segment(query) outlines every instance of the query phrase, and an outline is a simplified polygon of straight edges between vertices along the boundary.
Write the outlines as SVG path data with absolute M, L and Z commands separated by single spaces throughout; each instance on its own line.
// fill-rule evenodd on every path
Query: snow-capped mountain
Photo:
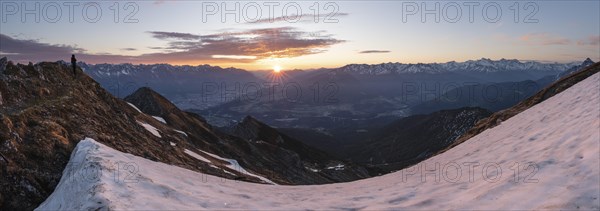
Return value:
M 66 169 L 56 190 L 37 210 L 67 209 L 71 210 L 128 209 L 140 210 L 205 209 L 217 210 L 232 209 L 276 209 L 280 210 L 311 209 L 379 210 L 388 209 L 460 210 L 567 209 L 600 210 L 600 168 L 598 161 L 600 146 L 600 109 L 600 74 L 597 73 L 562 92 L 473 137 L 462 144 L 407 169 L 382 176 L 354 182 L 312 186 L 276 186 L 239 182 L 201 174 L 117 151 L 90 139 L 81 140 L 71 157 L 71 162 L 83 164 Z M 87 175 L 110 167 L 116 163 L 136 163 L 140 169 L 131 175 L 134 183 L 115 179 L 110 171 L 100 174 Z
M 221 84 L 225 84 L 233 87 L 237 84 L 242 84 L 252 82 L 262 82 L 255 75 L 245 70 L 234 68 L 224 68 L 216 66 L 205 65 L 191 66 L 188 65 L 178 66 L 166 64 L 142 64 L 138 65 L 128 64 L 88 64 L 79 62 L 78 64 L 84 72 L 97 81 L 107 90 L 118 97 L 124 97 L 141 87 L 149 87 L 163 94 L 168 94 L 168 98 L 172 100 L 183 101 L 190 98 L 186 95 L 191 95 L 206 92 L 207 86 L 220 88 Z M 208 102 L 197 100 L 191 104 L 198 104 L 192 107 L 201 107 L 221 103 L 223 101 L 213 100 Z M 182 102 L 177 105 L 190 104 L 190 103 Z
M 584 68 L 594 64 L 594 60 L 593 62 L 590 58 L 587 58 L 584 62 L 578 65 L 574 66 L 567 70 L 558 74 L 556 77 L 556 81 L 557 80 L 563 77 L 573 73 Z
M 536 72 L 534 71 L 551 72 L 561 72 L 579 64 L 578 62 L 568 63 L 544 63 L 532 61 L 522 62 L 515 59 L 509 60 L 505 59 L 497 60 L 484 58 L 477 60 L 470 60 L 462 62 L 430 63 L 427 64 L 423 63 L 412 64 L 398 63 L 385 63 L 372 65 L 364 64 L 352 64 L 339 68 L 340 71 L 356 74 L 367 75 L 401 74 L 406 73 L 432 73 L 455 72 L 476 72 L 483 73 L 502 72 L 519 71 L 517 72 L 527 71 Z
M 324 124 L 310 126 L 333 129 L 341 123 L 333 121 L 331 116 L 340 117 L 347 120 L 383 117 L 399 118 L 417 114 L 426 114 L 443 109 L 452 109 L 464 107 L 480 107 L 493 111 L 497 111 L 509 107 L 533 94 L 554 80 L 539 80 L 545 77 L 554 77 L 560 73 L 581 63 L 557 64 L 559 63 L 548 64 L 536 62 L 523 62 L 516 60 L 498 60 L 482 59 L 476 61 L 423 64 L 411 64 L 389 63 L 374 65 L 349 65 L 336 69 L 324 69 L 312 71 L 292 80 L 300 86 L 303 95 L 290 101 L 263 94 L 259 99 L 232 101 L 206 108 L 199 108 L 193 110 L 206 116 L 209 122 L 220 125 L 234 119 L 240 119 L 247 115 L 258 117 L 269 125 L 285 128 L 307 127 L 305 122 Z M 445 102 L 447 106 L 439 106 L 447 95 L 453 102 Z M 315 85 L 320 85 L 323 89 L 315 93 Z M 297 119 L 283 122 L 276 119 L 289 119 L 291 117 Z M 343 124 L 354 124 L 358 121 L 347 121 Z M 420 106 L 430 102 L 434 105 Z M 285 112 L 277 108 L 286 108 Z
M 88 64 L 80 61 L 78 64 L 89 76 L 104 77 L 115 75 L 132 75 L 144 73 L 145 74 L 151 74 L 156 77 L 160 76 L 160 74 L 171 73 L 171 74 L 180 73 L 206 73 L 210 72 L 233 73 L 246 73 L 246 71 L 241 69 L 229 67 L 230 68 L 223 68 L 218 66 L 204 65 L 190 66 L 192 65 L 184 65 L 178 66 L 167 64 L 142 64 L 136 65 L 127 63 L 123 64 Z

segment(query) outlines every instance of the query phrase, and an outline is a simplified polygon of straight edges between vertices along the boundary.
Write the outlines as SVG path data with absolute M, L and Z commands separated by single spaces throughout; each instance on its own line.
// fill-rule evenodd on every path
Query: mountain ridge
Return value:
M 456 62 L 452 61 L 444 63 L 401 63 L 397 62 L 393 63 L 367 64 L 352 64 L 346 65 L 337 69 L 344 72 L 348 72 L 366 75 L 380 75 L 391 74 L 414 73 L 431 73 L 454 72 L 485 72 L 516 71 L 562 71 L 572 66 L 580 64 L 578 62 L 562 63 L 545 63 L 530 61 L 524 62 L 514 59 L 509 59 L 493 60 L 485 58 L 477 60 L 470 60 L 463 62 Z

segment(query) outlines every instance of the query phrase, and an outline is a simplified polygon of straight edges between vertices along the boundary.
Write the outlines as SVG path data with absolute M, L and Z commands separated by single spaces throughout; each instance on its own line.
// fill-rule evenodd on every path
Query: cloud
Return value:
M 158 63 L 191 64 L 223 63 L 227 62 L 248 63 L 267 58 L 290 58 L 325 52 L 331 46 L 346 41 L 333 38 L 333 36 L 322 32 L 304 32 L 292 27 L 282 27 L 278 28 L 271 28 L 244 30 L 203 35 L 196 35 L 187 33 L 154 31 L 148 32 L 153 37 L 167 42 L 167 46 L 154 46 L 149 48 L 162 51 L 157 53 L 144 54 L 133 56 L 110 54 L 89 54 L 84 49 L 66 45 L 52 45 L 33 40 L 19 40 L 0 34 L 0 40 L 2 44 L 0 51 L 17 61 L 53 61 L 64 59 L 61 55 L 77 54 L 78 60 L 90 63 Z M 134 50 L 129 47 L 119 50 Z
M 582 39 L 578 41 L 577 42 L 578 45 L 582 45 L 599 46 L 600 44 L 600 35 L 593 35 L 586 38 L 587 39 Z
M 80 61 L 84 61 L 92 63 L 125 63 L 137 61 L 137 58 L 129 56 L 108 54 L 89 54 L 85 49 L 70 45 L 53 44 L 43 43 L 38 40 L 20 39 L 16 39 L 0 33 L 0 56 L 6 56 L 16 62 L 20 62 L 24 63 L 31 62 L 47 61 L 68 60 L 70 59 L 71 54 L 75 54 Z
M 119 50 L 124 51 L 135 51 L 138 49 L 134 48 L 122 48 Z
M 288 58 L 324 52 L 328 47 L 345 41 L 333 38 L 331 35 L 323 35 L 320 33 L 313 33 L 300 31 L 292 27 L 281 27 L 275 28 L 255 29 L 230 32 L 224 32 L 213 34 L 199 36 L 197 40 L 169 40 L 170 36 L 159 36 L 160 39 L 169 41 L 165 49 L 177 50 L 177 52 L 171 52 L 142 55 L 141 57 L 147 57 L 170 58 L 179 60 L 186 59 L 199 59 L 208 58 L 215 59 L 214 55 L 248 56 L 249 60 L 257 60 L 267 58 Z M 184 33 L 159 32 L 162 34 L 186 34 Z
M 379 53 L 389 53 L 392 51 L 386 50 L 364 50 L 366 51 L 361 51 L 358 53 L 363 54 Z
M 153 31 L 147 32 L 151 34 L 152 34 L 153 37 L 159 39 L 166 39 L 185 40 L 195 40 L 200 39 L 201 36 L 188 33 L 169 32 Z
M 256 59 L 256 56 L 248 56 L 232 55 L 212 55 L 212 58 L 223 59 L 242 59 L 240 60 L 249 59 Z
M 254 21 L 246 22 L 248 24 L 261 24 L 265 23 L 286 22 L 290 23 L 301 22 L 315 22 L 315 18 L 318 22 L 331 21 L 335 21 L 339 17 L 348 16 L 348 13 L 337 13 L 333 14 L 305 14 L 297 15 L 295 14 L 269 18 L 265 18 Z
M 0 55 L 5 56 L 9 55 L 13 58 L 17 59 L 22 58 L 36 58 L 36 60 L 50 60 L 52 61 L 56 59 L 56 55 L 69 55 L 75 53 L 83 53 L 86 51 L 84 49 L 69 45 L 57 45 L 41 43 L 37 40 L 19 39 L 15 39 L 3 34 L 0 34 Z
M 546 33 L 529 33 L 531 34 L 526 34 L 518 38 L 518 40 L 526 44 L 531 45 L 568 45 L 572 43 L 569 39 L 559 36 Z

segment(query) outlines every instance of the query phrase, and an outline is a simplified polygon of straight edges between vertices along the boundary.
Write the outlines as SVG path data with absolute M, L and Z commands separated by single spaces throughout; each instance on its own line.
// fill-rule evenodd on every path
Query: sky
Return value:
M 582 61 L 587 57 L 600 62 L 600 1 L 412 1 L 268 1 L 167 1 L 17 1 L 1 0 L 0 5 L 0 56 L 19 62 L 69 60 L 71 54 L 76 54 L 79 61 L 90 63 L 167 63 L 177 65 L 193 65 L 206 64 L 255 70 L 267 70 L 279 65 L 285 70 L 343 66 L 352 63 L 376 64 L 389 62 L 424 63 L 474 60 L 482 58 L 532 60 L 547 62 L 561 62 Z

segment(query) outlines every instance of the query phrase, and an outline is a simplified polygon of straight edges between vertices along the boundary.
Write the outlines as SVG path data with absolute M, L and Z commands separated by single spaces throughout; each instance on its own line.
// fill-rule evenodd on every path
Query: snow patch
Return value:
M 127 104 L 136 110 L 140 113 L 142 113 L 142 111 L 134 105 L 131 103 L 127 102 Z
M 200 155 L 190 150 L 186 149 L 185 148 L 184 153 L 185 153 L 197 159 L 207 163 L 211 163 L 211 161 Z
M 230 169 L 252 177 L 255 177 L 261 180 L 270 184 L 277 185 L 277 184 L 270 180 L 264 177 L 251 173 L 246 170 L 239 164 L 237 160 L 233 159 L 223 158 L 217 155 L 203 151 L 202 152 L 212 157 L 226 162 L 230 164 L 226 165 L 226 167 Z
M 340 171 L 340 170 L 344 170 L 345 169 L 345 165 L 341 164 L 338 164 L 334 166 L 330 166 L 325 169 Z
M 179 133 L 187 137 L 188 137 L 188 134 L 183 131 L 179 130 L 174 130 L 174 131 Z
M 320 170 L 318 169 L 312 168 L 310 167 L 306 167 L 304 168 L 313 172 L 320 172 Z
M 158 121 L 164 123 L 162 124 L 167 124 L 167 123 L 164 118 L 157 116 L 151 116 Z
M 163 137 L 160 134 L 158 129 L 151 125 L 143 122 L 137 121 L 137 123 L 144 127 L 144 128 L 155 136 L 161 138 Z

